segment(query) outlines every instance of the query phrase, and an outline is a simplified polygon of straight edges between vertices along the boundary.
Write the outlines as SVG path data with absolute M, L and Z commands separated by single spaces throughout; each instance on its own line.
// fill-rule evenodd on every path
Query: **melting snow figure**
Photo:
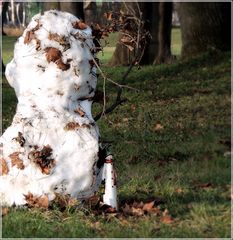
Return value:
M 55 198 L 56 193 L 67 194 L 82 199 L 92 196 L 99 186 L 103 178 L 108 177 L 107 172 L 112 170 L 111 161 L 107 160 L 104 167 L 97 167 L 99 147 L 99 132 L 91 113 L 92 99 L 94 95 L 97 81 L 96 70 L 92 54 L 95 49 L 92 39 L 91 29 L 74 16 L 68 13 L 52 10 L 35 16 L 15 45 L 14 58 L 6 67 L 6 76 L 10 84 L 15 90 L 18 100 L 17 110 L 11 125 L 4 133 L 0 140 L 2 148 L 2 172 L 0 178 L 0 199 L 2 205 L 23 205 L 27 203 L 25 196 L 29 193 L 36 197 L 47 197 L 49 201 Z M 116 200 L 107 191 L 104 196 L 106 202 L 116 208 Z M 113 187 L 111 176 L 108 182 Z M 107 185 L 107 189 L 112 188 Z

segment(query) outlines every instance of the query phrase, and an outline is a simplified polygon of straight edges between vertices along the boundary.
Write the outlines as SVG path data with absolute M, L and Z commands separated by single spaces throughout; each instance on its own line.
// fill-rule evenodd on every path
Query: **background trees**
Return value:
M 194 54 L 200 53 L 212 48 L 222 50 L 230 50 L 231 42 L 231 3 L 209 2 L 202 3 L 198 2 L 193 3 L 189 2 L 190 3 L 177 3 L 177 7 L 180 21 L 181 25 L 182 41 L 182 57 L 188 57 Z
M 182 38 L 182 50 L 181 57 L 189 57 L 195 54 L 201 53 L 210 49 L 218 49 L 222 51 L 230 50 L 231 42 L 231 22 L 231 7 L 230 3 L 212 2 L 188 2 L 184 3 L 162 2 L 139 2 L 140 11 L 141 11 L 146 30 L 150 32 L 151 38 L 147 38 L 147 44 L 141 62 L 142 65 L 153 64 L 170 63 L 175 59 L 171 52 L 171 43 L 172 15 L 174 8 L 177 9 L 179 18 Z M 102 26 L 106 24 L 106 20 L 103 16 L 106 12 L 111 11 L 115 12 L 120 11 L 127 13 L 132 10 L 138 18 L 137 2 L 104 2 L 86 1 L 80 2 L 70 1 L 42 2 L 33 2 L 35 3 L 26 2 L 19 3 L 12 0 L 9 2 L 3 2 L 2 9 L 2 16 L 3 26 L 7 25 L 16 27 L 25 26 L 28 20 L 35 12 L 35 4 L 37 4 L 37 11 L 45 11 L 51 9 L 56 9 L 69 12 L 77 16 L 83 20 L 88 24 L 94 23 L 98 23 Z M 129 65 L 133 58 L 135 52 L 117 42 L 115 50 L 111 59 L 109 65 L 113 66 L 122 65 Z M 119 39 L 123 36 L 119 33 Z

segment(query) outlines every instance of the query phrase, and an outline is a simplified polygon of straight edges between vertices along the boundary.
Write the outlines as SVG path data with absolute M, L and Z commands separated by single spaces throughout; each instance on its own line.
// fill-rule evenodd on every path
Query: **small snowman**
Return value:
M 106 186 L 103 202 L 117 209 L 116 194 L 116 188 L 111 156 L 106 157 L 104 163 L 100 165 L 99 130 L 92 116 L 91 109 L 97 82 L 95 60 L 95 48 L 91 28 L 71 14 L 54 10 L 50 10 L 41 15 L 34 16 L 22 35 L 15 44 L 14 59 L 6 66 L 6 76 L 9 83 L 14 89 L 18 100 L 17 109 L 11 125 L 6 130 L 0 139 L 2 156 L 1 161 L 2 169 L 0 179 L 0 200 L 2 205 L 7 206 L 27 204 L 27 197 L 42 198 L 51 201 L 59 194 L 69 195 L 74 198 L 85 199 L 94 195 L 104 179 Z

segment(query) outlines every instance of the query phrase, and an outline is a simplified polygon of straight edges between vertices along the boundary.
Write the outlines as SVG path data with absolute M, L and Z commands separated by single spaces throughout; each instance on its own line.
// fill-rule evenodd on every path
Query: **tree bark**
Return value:
M 97 7 L 96 2 L 92 1 L 86 1 L 88 0 L 84 1 L 84 8 L 85 22 L 86 24 L 91 25 L 92 23 L 96 23 L 97 19 Z
M 60 2 L 60 10 L 63 11 L 68 12 L 83 20 L 83 21 L 85 20 L 83 8 L 84 6 L 83 7 L 83 2 L 70 2 L 66 1 L 68 2 Z
M 53 9 L 60 10 L 60 4 L 57 0 L 57 2 L 43 2 L 42 9 L 43 7 L 43 12 Z
M 118 42 L 116 45 L 116 48 L 111 59 L 110 60 L 108 64 L 111 66 L 128 66 L 131 62 L 131 61 L 134 57 L 134 52 L 129 50 L 127 47 Z M 126 2 L 128 3 L 121 3 L 121 8 L 120 6 L 121 11 L 126 12 L 127 14 L 127 9 L 125 5 L 126 4 L 127 4 L 127 6 L 132 8 L 135 9 L 136 5 L 135 3 L 131 2 Z M 119 38 L 118 36 L 119 42 L 122 37 L 124 35 L 120 34 L 119 33 Z
M 145 26 L 146 30 L 150 32 L 152 38 L 147 40 L 148 43 L 145 49 L 144 54 L 141 60 L 142 65 L 162 63 L 166 63 L 170 62 L 172 58 L 171 51 L 171 38 L 172 16 L 172 2 L 140 2 L 139 5 L 142 12 L 143 19 L 145 22 Z M 111 60 L 110 61 L 110 65 L 126 65 L 130 64 L 130 61 L 133 57 L 133 51 L 131 54 L 128 49 L 120 44 L 117 44 L 116 49 Z M 135 8 L 136 4 L 135 3 L 131 3 L 132 8 Z
M 158 34 L 159 28 L 159 3 L 157 2 L 141 2 L 140 4 L 140 8 L 143 13 L 143 20 L 146 22 L 145 27 L 150 33 L 151 35 L 151 39 L 147 39 L 148 43 L 141 61 L 141 64 L 144 65 L 152 64 L 155 60 L 155 56 L 157 56 L 159 48 Z
M 204 52 L 210 49 L 229 50 L 231 49 L 231 3 L 209 2 L 197 3 L 199 2 L 192 2 L 187 3 L 177 3 L 179 17 L 181 25 L 182 43 L 182 49 L 181 53 L 182 57 L 187 57 Z
M 171 62 L 173 58 L 171 52 L 171 37 L 172 21 L 172 17 L 173 3 L 171 2 L 160 2 L 159 5 L 159 18 L 158 37 L 158 53 L 157 57 L 155 54 L 155 57 L 154 64 L 168 63 L 172 63 Z

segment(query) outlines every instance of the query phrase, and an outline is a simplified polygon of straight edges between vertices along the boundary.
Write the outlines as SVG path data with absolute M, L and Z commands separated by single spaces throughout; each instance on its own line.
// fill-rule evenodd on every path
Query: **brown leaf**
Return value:
M 143 209 L 144 211 L 149 212 L 153 209 L 155 201 L 151 201 L 151 202 L 144 204 Z
M 124 208 L 122 208 L 123 213 L 126 215 L 140 216 L 144 215 L 144 210 L 143 212 L 142 208 L 136 208 L 131 206 L 127 204 L 126 203 Z
M 135 201 L 131 204 L 133 205 L 129 205 L 132 207 L 137 208 L 143 208 L 144 204 L 141 200 L 140 202 Z
M 112 12 L 106 12 L 108 13 L 104 13 L 104 17 L 109 21 L 112 20 Z
M 72 23 L 73 28 L 83 30 L 87 28 L 87 26 L 84 22 L 80 21 L 77 21 Z
M 65 36 L 62 36 L 56 33 L 51 33 L 50 31 L 48 38 L 49 40 L 53 40 L 61 44 L 62 45 L 66 44 L 67 42 Z
M 13 140 L 14 140 L 19 143 L 21 147 L 23 147 L 25 143 L 25 140 L 22 133 L 20 132 L 18 132 L 18 136 L 12 139 Z
M 55 160 L 51 158 L 52 153 L 52 149 L 49 144 L 45 146 L 43 146 L 43 148 L 41 150 L 37 149 L 33 150 L 28 154 L 28 158 L 34 162 L 41 170 L 43 174 L 50 174 L 51 170 L 55 165 L 56 161 Z
M 5 159 L 1 158 L 1 175 L 7 175 L 9 171 L 8 166 Z
M 208 182 L 209 183 L 202 183 L 198 185 L 199 188 L 204 189 L 212 188 L 213 186 L 213 184 Z
M 85 112 L 80 108 L 78 108 L 73 111 L 76 113 L 77 113 L 82 117 L 86 116 L 85 115 Z
M 82 128 L 86 128 L 90 129 L 92 127 L 90 126 L 94 124 L 85 124 L 85 123 L 81 125 Z
M 58 65 L 56 66 L 63 71 L 65 71 L 69 69 L 70 68 L 70 64 L 67 64 L 63 63 L 63 62 L 61 58 L 60 58 L 54 62 Z
M 67 207 L 70 196 L 71 195 L 64 195 L 57 193 L 55 193 L 56 196 L 54 200 L 52 201 L 57 204 L 60 209 L 63 209 Z
M 24 39 L 24 44 L 28 44 L 32 41 L 31 40 L 36 38 L 34 32 L 32 31 L 28 31 L 27 30 L 26 35 Z
M 38 52 L 41 48 L 40 43 L 41 45 L 41 41 L 38 39 L 36 39 L 36 49 Z
M 25 200 L 27 203 L 29 207 L 43 208 L 47 209 L 49 205 L 49 201 L 48 196 L 44 195 L 45 196 L 36 197 L 35 198 L 31 192 L 30 192 L 26 195 L 24 195 L 25 199 Z
M 158 208 L 153 208 L 148 212 L 150 215 L 154 215 L 157 216 L 161 215 L 161 210 Z
M 164 129 L 164 126 L 159 123 L 158 123 L 154 125 L 154 130 L 157 131 Z
M 182 188 L 176 188 L 175 191 L 177 193 L 183 193 L 184 192 Z
M 7 207 L 2 207 L 2 216 L 6 216 L 8 214 L 9 210 L 9 208 Z
M 8 156 L 12 159 L 11 160 L 12 167 L 16 165 L 18 169 L 19 169 L 23 170 L 25 167 L 23 163 L 23 162 L 19 157 L 20 152 L 15 152 L 11 154 Z
M 174 218 L 173 220 L 172 217 L 168 215 L 164 216 L 163 215 L 160 219 L 160 222 L 166 224 L 170 224 L 174 222 Z
M 144 211 L 140 208 L 136 208 L 132 207 L 131 210 L 131 214 L 135 216 L 143 216 L 144 215 Z
M 75 130 L 81 127 L 80 126 L 78 123 L 73 122 L 69 122 L 69 124 L 68 122 L 64 128 L 64 130 L 68 131 L 73 130 Z
M 44 195 L 46 196 L 42 196 L 37 199 L 37 203 L 38 207 L 47 209 L 49 205 L 49 201 L 48 196 Z
M 61 54 L 60 50 L 56 49 L 58 48 L 51 47 L 47 47 L 46 49 L 45 47 L 46 57 L 47 60 L 50 64 L 51 60 L 52 62 L 56 62 L 57 60 L 61 58 L 62 54 Z

